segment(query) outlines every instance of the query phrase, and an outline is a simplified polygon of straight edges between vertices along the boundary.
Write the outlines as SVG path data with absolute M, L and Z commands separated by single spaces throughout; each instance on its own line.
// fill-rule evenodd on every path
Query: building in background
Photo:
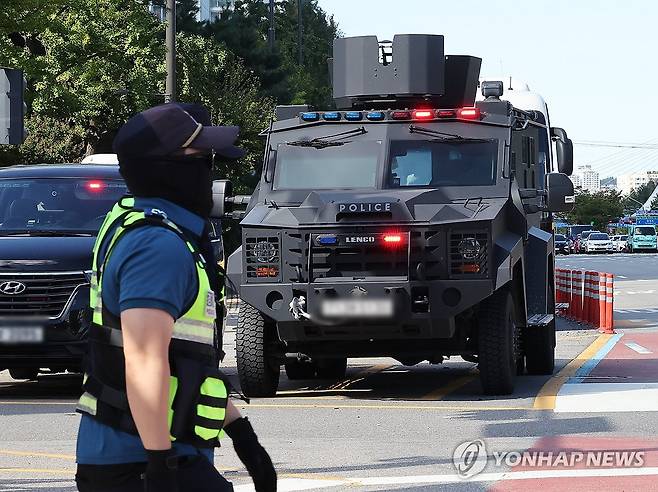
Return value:
M 582 187 L 581 179 L 580 175 L 576 174 L 572 174 L 570 177 L 575 189 L 581 189 Z
M 198 7 L 197 20 L 204 22 L 207 21 L 212 22 L 218 18 L 223 10 L 232 8 L 234 6 L 235 0 L 197 0 Z M 165 22 L 166 13 L 166 9 L 164 6 L 156 5 L 149 3 L 149 11 L 158 18 L 161 22 Z
M 580 183 L 580 188 L 584 191 L 592 192 L 596 192 L 600 191 L 601 187 L 599 173 L 591 169 L 591 165 L 584 165 L 578 167 L 576 172 L 574 176 L 578 176 Z M 575 181 L 574 183 L 575 187 L 576 185 Z
M 600 180 L 600 186 L 602 190 L 617 190 L 617 179 L 614 177 L 607 177 Z
M 658 182 L 658 171 L 638 171 L 640 172 L 631 173 L 618 176 L 617 181 L 617 187 L 622 194 L 628 194 L 634 189 L 646 184 L 650 181 Z

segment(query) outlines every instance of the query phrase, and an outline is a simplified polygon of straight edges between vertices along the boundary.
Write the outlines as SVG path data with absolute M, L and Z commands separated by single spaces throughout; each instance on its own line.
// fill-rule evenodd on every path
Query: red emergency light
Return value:
M 411 113 L 408 111 L 392 111 L 391 114 L 391 118 L 394 120 L 406 120 L 411 119 Z
M 90 181 L 86 183 L 86 187 L 89 191 L 93 192 L 97 192 L 101 191 L 105 187 L 105 183 L 101 181 L 95 180 L 94 181 Z
M 465 119 L 469 119 L 473 120 L 480 119 L 481 115 L 480 109 L 475 107 L 467 107 L 465 108 L 460 108 L 457 113 L 459 118 Z
M 433 110 L 429 109 L 417 109 L 413 111 L 413 119 L 420 120 L 429 120 L 434 118 L 435 114 Z
M 397 245 L 402 243 L 403 241 L 403 235 L 399 233 L 385 233 L 383 236 L 383 242 L 388 245 Z
M 442 110 L 438 110 L 436 115 L 440 118 L 454 118 L 458 115 L 457 114 L 456 110 L 452 109 L 444 110 L 446 109 Z

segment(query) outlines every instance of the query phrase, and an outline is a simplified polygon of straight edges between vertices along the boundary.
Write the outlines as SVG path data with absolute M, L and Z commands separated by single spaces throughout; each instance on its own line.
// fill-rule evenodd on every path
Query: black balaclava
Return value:
M 205 219 L 209 217 L 213 205 L 212 196 L 212 155 L 191 156 L 178 155 L 166 157 L 119 157 L 120 171 L 131 193 L 137 197 L 146 197 L 163 198 L 188 210 Z

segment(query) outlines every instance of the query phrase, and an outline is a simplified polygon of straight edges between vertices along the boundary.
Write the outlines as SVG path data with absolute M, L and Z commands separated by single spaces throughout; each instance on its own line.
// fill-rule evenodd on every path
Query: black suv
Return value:
M 107 212 L 127 190 L 116 165 L 102 165 L 60 164 L 55 165 L 16 166 L 0 169 L 0 370 L 8 369 L 14 379 L 32 379 L 45 370 L 56 372 L 65 370 L 78 371 L 81 365 L 86 333 L 92 316 L 88 307 L 91 254 L 97 232 Z

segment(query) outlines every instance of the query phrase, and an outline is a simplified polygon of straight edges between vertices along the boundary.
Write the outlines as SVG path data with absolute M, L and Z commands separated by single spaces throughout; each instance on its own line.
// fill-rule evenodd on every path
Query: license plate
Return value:
M 36 343 L 41 343 L 44 339 L 44 332 L 42 327 L 31 327 L 27 326 L 25 327 L 0 327 L 0 344 Z
M 340 299 L 336 300 L 326 300 L 321 303 L 321 313 L 323 317 L 330 318 L 342 317 L 359 318 L 389 318 L 393 316 L 393 302 L 389 299 L 369 299 L 365 300 L 357 299 Z

